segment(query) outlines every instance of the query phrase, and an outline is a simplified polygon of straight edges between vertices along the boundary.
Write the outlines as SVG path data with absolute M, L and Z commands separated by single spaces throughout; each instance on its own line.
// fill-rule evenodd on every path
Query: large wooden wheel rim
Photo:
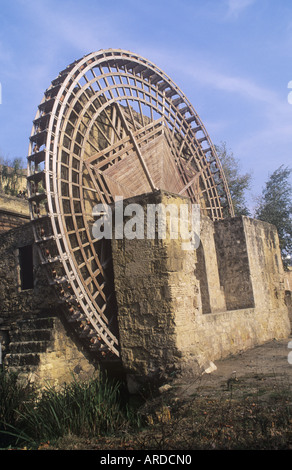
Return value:
M 116 196 L 126 197 L 159 189 L 163 189 L 187 196 L 195 203 L 200 203 L 202 210 L 213 220 L 223 219 L 226 214 L 234 215 L 229 192 L 222 168 L 213 145 L 198 115 L 191 104 L 173 81 L 154 64 L 144 58 L 130 52 L 118 49 L 109 49 L 89 54 L 64 69 L 46 91 L 37 112 L 31 133 L 28 160 L 28 188 L 31 216 L 34 221 L 34 232 L 42 262 L 47 268 L 51 282 L 55 284 L 60 298 L 70 319 L 78 321 L 79 328 L 102 357 L 109 355 L 120 356 L 113 287 L 111 283 L 109 247 L 101 240 L 94 240 L 91 228 L 93 223 L 92 208 L 99 202 L 111 204 Z

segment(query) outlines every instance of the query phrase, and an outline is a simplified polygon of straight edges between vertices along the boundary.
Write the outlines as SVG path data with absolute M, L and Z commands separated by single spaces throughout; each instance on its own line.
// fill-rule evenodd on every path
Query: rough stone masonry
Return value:
M 126 371 L 129 389 L 135 391 L 140 384 L 176 367 L 181 368 L 206 367 L 210 362 L 247 349 L 270 340 L 288 337 L 291 330 L 285 299 L 284 275 L 277 232 L 275 226 L 245 217 L 237 217 L 214 222 L 201 214 L 200 233 L 200 244 L 193 250 L 182 249 L 183 240 L 181 236 L 173 238 L 167 229 L 165 239 L 159 239 L 156 224 L 154 239 L 147 238 L 147 223 L 144 224 L 145 236 L 140 238 L 112 239 L 112 250 L 115 292 L 118 306 L 118 320 L 121 360 L 120 366 Z M 49 381 L 60 385 L 64 380 L 69 381 L 72 372 L 83 378 L 91 377 L 96 369 L 96 363 L 70 331 L 70 327 L 63 318 L 51 287 L 44 276 L 35 248 L 31 222 L 1 234 L 0 253 L 1 300 L 0 315 L 0 337 L 6 364 L 18 364 L 25 374 L 33 375 L 35 381 L 44 386 Z M 147 204 L 180 206 L 186 204 L 191 205 L 189 199 L 164 191 L 159 191 L 124 200 L 124 207 L 133 202 L 142 206 L 146 221 Z M 34 255 L 33 278 L 33 288 L 22 289 L 19 260 L 20 250 L 26 246 L 32 246 Z M 49 328 L 39 329 L 44 317 L 52 317 Z
M 199 366 L 276 338 L 288 337 L 290 330 L 290 324 L 284 298 L 284 277 L 277 232 L 275 226 L 245 217 L 239 217 L 213 222 L 208 218 L 201 216 L 200 246 L 195 250 L 182 250 L 182 237 L 172 240 L 169 230 L 165 239 L 148 239 L 146 235 L 147 227 L 145 223 L 145 238 L 112 240 L 113 259 L 122 363 L 128 374 L 128 381 L 134 388 L 147 379 L 152 379 L 162 370 L 177 364 L 186 365 L 196 362 Z M 188 199 L 163 191 L 135 197 L 124 202 L 143 205 L 146 219 L 147 204 L 173 204 L 179 206 L 186 203 Z

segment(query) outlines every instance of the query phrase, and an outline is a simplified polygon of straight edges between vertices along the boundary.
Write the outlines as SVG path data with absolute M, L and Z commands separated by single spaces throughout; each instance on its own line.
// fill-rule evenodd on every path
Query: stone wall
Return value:
M 292 332 L 292 291 L 288 290 L 290 291 L 285 291 L 285 301 L 288 311 L 289 318 L 291 327 L 291 334 Z
M 227 310 L 234 310 L 242 308 L 250 308 L 254 307 L 254 301 L 252 285 L 250 275 L 248 254 L 243 225 L 243 218 L 237 217 L 215 222 L 214 226 L 215 230 L 215 239 L 219 273 L 220 283 L 223 288 Z
M 60 387 L 65 383 L 69 383 L 73 381 L 73 376 L 79 380 L 89 380 L 98 376 L 99 370 L 98 365 L 87 353 L 84 347 L 69 328 L 67 323 L 63 321 L 59 318 L 55 316 L 53 325 L 52 340 L 50 345 L 44 353 L 40 354 L 40 358 L 38 366 L 34 372 L 32 379 L 38 384 L 42 386 L 49 384 L 56 387 Z
M 291 333 L 292 331 L 292 268 L 290 267 L 284 274 L 285 297 L 285 302 L 287 306 L 291 327 Z
M 20 376 L 28 377 L 42 388 L 48 383 L 59 386 L 72 380 L 73 374 L 82 379 L 90 378 L 97 372 L 97 365 L 92 357 L 88 353 L 66 321 L 53 290 L 41 265 L 35 245 L 31 222 L 20 227 L 0 234 L 0 339 L 3 359 L 5 366 L 20 371 Z M 19 249 L 27 246 L 32 246 L 33 266 L 33 284 L 31 288 L 22 289 L 19 256 Z
M 199 280 L 202 313 L 212 313 L 221 312 L 226 310 L 226 292 L 224 291 L 225 283 L 221 282 L 220 273 L 218 266 L 220 259 L 218 256 L 215 240 L 215 229 L 214 224 L 208 217 L 201 215 L 200 244 L 196 251 L 196 255 L 197 256 L 195 277 Z M 225 243 L 224 238 L 221 242 Z
M 214 222 L 201 218 L 201 243 L 198 249 L 190 251 L 182 250 L 182 238 L 172 239 L 169 234 L 165 239 L 134 239 L 112 240 L 113 258 L 122 361 L 130 379 L 135 385 L 146 378 L 153 378 L 173 367 L 195 364 L 201 366 L 208 362 L 233 354 L 275 338 L 288 337 L 290 330 L 287 309 L 284 300 L 283 272 L 277 234 L 273 226 L 243 217 Z M 147 204 L 173 204 L 179 206 L 186 203 L 186 199 L 159 190 L 156 194 L 140 196 L 126 200 L 124 204 L 135 202 L 142 205 L 145 212 Z
M 59 388 L 65 383 L 70 383 L 74 377 L 81 380 L 85 380 L 98 375 L 98 367 L 87 355 L 86 351 L 68 327 L 68 324 L 64 324 L 61 315 L 52 317 L 41 317 L 14 322 L 11 322 L 9 330 L 7 330 L 7 336 L 10 340 L 7 344 L 7 350 L 4 356 L 4 365 L 11 370 L 18 372 L 20 380 L 29 380 L 41 389 L 49 385 Z
M 148 238 L 147 204 L 171 206 L 180 211 L 182 205 L 192 208 L 189 199 L 161 191 L 124 200 L 124 204 L 137 203 L 142 206 L 144 216 L 143 237 L 112 239 L 112 246 L 115 286 L 118 309 L 118 321 L 122 364 L 127 373 L 129 383 L 136 384 L 171 372 L 174 367 L 203 367 L 207 363 L 273 339 L 288 337 L 291 331 L 285 299 L 284 276 L 276 229 L 271 225 L 244 217 L 240 217 L 213 222 L 201 214 L 200 243 L 195 249 L 185 249 L 185 240 L 179 230 L 176 236 L 175 226 L 178 221 L 168 216 L 165 222 L 165 238 L 159 238 L 159 225 L 156 220 L 154 238 Z M 34 320 L 46 317 L 53 317 L 53 335 L 48 345 L 37 356 L 30 352 L 21 352 L 20 361 L 27 361 L 28 357 L 37 362 L 35 369 L 29 369 L 37 381 L 43 382 L 47 379 L 58 384 L 69 379 L 72 371 L 89 377 L 97 369 L 95 364 L 63 321 L 62 313 L 40 263 L 34 244 L 31 222 L 20 227 L 0 234 L 0 340 L 6 347 L 12 363 L 18 360 L 17 352 L 23 347 L 14 343 L 12 336 L 21 323 L 24 329 Z M 20 261 L 21 248 L 32 246 L 33 262 L 33 285 L 29 288 L 23 288 Z M 129 216 L 124 222 L 130 222 Z
M 47 278 L 41 266 L 36 248 L 34 244 L 34 238 L 32 230 L 32 223 L 28 223 L 20 227 L 0 234 L 0 297 L 1 301 L 0 310 L 0 322 L 10 322 L 12 318 L 15 320 L 31 317 L 32 315 L 37 316 L 42 312 L 54 309 L 56 305 L 56 298 L 53 291 L 48 284 Z M 33 288 L 29 289 L 22 289 L 21 284 L 21 269 L 19 257 L 19 249 L 28 246 L 32 246 L 33 256 L 32 262 L 33 264 Z
M 284 280 L 285 290 L 287 291 L 291 291 L 292 293 L 292 269 L 291 267 L 287 270 L 289 271 L 285 271 L 284 276 Z
M 283 308 L 285 295 L 284 278 L 284 272 L 279 245 L 279 240 L 277 230 L 273 225 L 257 220 L 243 217 L 244 233 L 247 247 L 250 277 L 252 286 L 255 306 L 262 311 L 266 309 L 275 310 L 279 310 Z
M 146 377 L 156 373 L 160 364 L 168 364 L 178 352 L 176 337 L 176 325 L 175 321 L 176 309 L 182 302 L 189 306 L 196 293 L 197 285 L 192 286 L 192 291 L 185 292 L 184 286 L 190 287 L 190 282 L 183 279 L 188 275 L 186 269 L 187 259 L 182 257 L 180 246 L 175 243 L 168 245 L 163 240 L 153 239 L 137 239 L 130 240 L 124 237 L 120 240 L 112 239 L 116 298 L 119 306 L 118 319 L 122 362 L 125 368 Z M 127 199 L 128 203 L 138 203 L 142 205 L 146 214 L 146 204 L 160 204 L 163 199 L 150 194 L 147 198 L 137 197 Z M 174 203 L 176 199 L 168 197 L 167 203 Z

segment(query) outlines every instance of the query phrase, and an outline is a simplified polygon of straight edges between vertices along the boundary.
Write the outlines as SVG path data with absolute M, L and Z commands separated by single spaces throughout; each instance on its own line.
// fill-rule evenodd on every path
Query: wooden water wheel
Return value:
M 101 357 L 119 356 L 119 345 L 114 290 L 112 278 L 110 246 L 103 240 L 94 239 L 92 232 L 94 206 L 99 203 L 112 204 L 117 196 L 128 197 L 162 189 L 189 197 L 192 202 L 200 204 L 203 211 L 213 220 L 223 219 L 226 214 L 233 215 L 230 195 L 219 159 L 201 120 L 189 101 L 172 80 L 154 64 L 144 58 L 130 52 L 118 49 L 109 49 L 89 54 L 73 63 L 61 72 L 45 92 L 34 121 L 30 141 L 28 160 L 28 190 L 31 216 L 34 221 L 34 233 L 42 264 L 46 266 L 50 280 L 55 286 L 59 297 L 70 320 L 78 323 L 79 330 Z

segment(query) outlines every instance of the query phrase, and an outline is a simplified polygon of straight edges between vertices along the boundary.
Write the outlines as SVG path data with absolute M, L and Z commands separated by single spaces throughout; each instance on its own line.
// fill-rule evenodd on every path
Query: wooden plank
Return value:
M 118 105 L 117 105 L 121 118 L 126 129 L 128 134 L 130 135 L 131 140 L 134 145 L 135 150 L 140 161 L 140 163 L 142 167 L 148 181 L 150 187 L 153 192 L 157 189 L 154 184 L 150 173 L 148 169 L 146 164 L 139 147 L 134 136 L 133 132 L 129 129 L 126 121 L 124 117 L 120 106 Z
M 192 185 L 198 180 L 200 175 L 201 175 L 202 171 L 198 173 L 184 186 L 184 188 L 177 194 L 181 195 Z

